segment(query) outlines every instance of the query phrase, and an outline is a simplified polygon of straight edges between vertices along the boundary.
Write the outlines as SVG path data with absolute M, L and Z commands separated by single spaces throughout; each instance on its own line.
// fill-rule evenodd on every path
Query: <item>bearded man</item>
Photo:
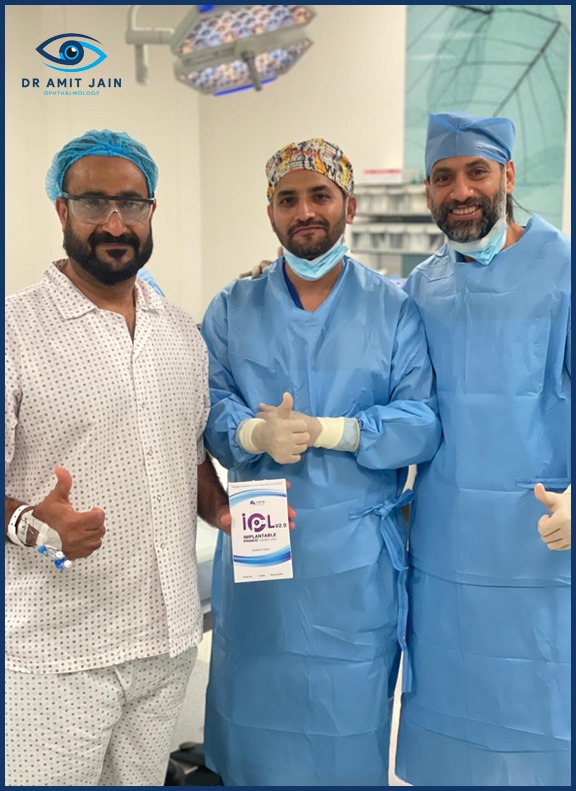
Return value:
M 431 214 L 448 241 L 410 274 L 404 286 L 421 312 L 436 378 L 443 441 L 434 459 L 417 472 L 410 530 L 410 608 L 407 661 L 413 673 L 413 687 L 403 693 L 396 773 L 411 784 L 426 786 L 570 786 L 570 628 L 571 558 L 570 415 L 571 393 L 570 316 L 570 240 L 538 215 L 532 215 L 524 228 L 513 220 L 512 197 L 516 179 L 512 153 L 515 131 L 511 119 L 446 113 L 430 116 L 426 146 L 426 193 Z
M 6 784 L 12 786 L 158 786 L 164 783 L 173 731 L 202 634 L 202 614 L 198 589 L 195 547 L 197 514 L 220 529 L 230 529 L 230 516 L 226 497 L 202 442 L 209 406 L 207 352 L 193 319 L 136 276 L 152 253 L 151 221 L 156 205 L 157 168 L 146 148 L 124 132 L 92 130 L 66 144 L 55 156 L 45 184 L 61 221 L 67 257 L 51 265 L 41 282 L 6 298 L 5 512 L 6 540 Z M 53 564 L 37 549 L 50 550 Z
M 234 584 L 229 537 L 218 543 L 214 565 L 212 606 L 214 617 L 212 655 L 207 699 L 205 739 L 206 762 L 229 786 L 387 786 L 391 706 L 406 625 L 406 528 L 400 509 L 410 496 L 403 493 L 408 466 L 432 458 L 440 440 L 432 373 L 420 317 L 411 299 L 393 283 L 348 255 L 343 236 L 356 211 L 351 161 L 339 147 L 319 137 L 283 146 L 266 162 L 268 217 L 282 246 L 281 255 L 260 278 L 235 280 L 214 298 L 205 315 L 202 329 L 210 354 L 211 411 L 205 435 L 206 446 L 236 481 L 288 478 L 299 524 L 292 534 L 293 578 Z

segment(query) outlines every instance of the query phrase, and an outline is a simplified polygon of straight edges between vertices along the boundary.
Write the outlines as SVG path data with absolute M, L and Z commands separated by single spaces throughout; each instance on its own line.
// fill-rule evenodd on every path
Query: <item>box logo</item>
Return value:
M 274 525 L 271 523 L 270 516 L 257 513 L 253 513 L 247 519 L 245 513 L 242 513 L 242 520 L 243 530 L 247 530 L 258 533 L 266 528 L 273 529 Z

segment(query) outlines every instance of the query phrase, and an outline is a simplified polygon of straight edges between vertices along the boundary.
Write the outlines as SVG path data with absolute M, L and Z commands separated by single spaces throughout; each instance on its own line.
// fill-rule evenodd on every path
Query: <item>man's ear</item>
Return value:
M 355 216 L 357 208 L 357 198 L 354 196 L 349 196 L 347 200 L 346 215 L 346 223 L 351 224 Z
M 513 161 L 508 161 L 505 166 L 506 184 L 506 193 L 511 195 L 515 186 L 515 167 Z
M 60 196 L 56 198 L 55 207 L 60 220 L 62 229 L 65 229 L 68 218 L 69 208 L 66 200 Z

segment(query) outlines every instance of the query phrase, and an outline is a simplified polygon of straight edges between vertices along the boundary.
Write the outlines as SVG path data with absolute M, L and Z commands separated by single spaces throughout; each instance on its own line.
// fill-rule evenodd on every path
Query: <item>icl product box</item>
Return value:
M 232 521 L 231 533 L 234 577 L 234 582 L 249 582 L 293 578 L 293 572 L 290 539 L 286 483 L 285 479 L 236 482 L 228 482 L 228 492 Z

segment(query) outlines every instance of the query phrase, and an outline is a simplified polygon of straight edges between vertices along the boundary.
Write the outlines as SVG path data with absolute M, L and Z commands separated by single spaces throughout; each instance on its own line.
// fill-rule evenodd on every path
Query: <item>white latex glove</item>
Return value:
M 297 463 L 308 447 L 309 439 L 305 421 L 292 418 L 293 397 L 288 393 L 284 393 L 281 404 L 276 407 L 272 407 L 266 419 L 254 418 L 244 421 L 238 428 L 237 438 L 240 445 L 247 451 L 252 453 L 267 452 L 278 464 L 286 464 Z
M 322 448 L 343 451 L 355 451 L 360 440 L 360 432 L 358 422 L 352 418 L 336 417 L 315 417 L 293 410 L 291 414 L 291 420 L 304 420 L 309 437 L 308 447 Z M 261 411 L 257 414 L 256 418 L 266 420 L 278 408 L 261 403 L 259 405 Z
M 290 419 L 295 420 L 304 421 L 309 437 L 307 447 L 312 447 L 319 436 L 321 432 L 321 424 L 319 419 L 291 409 L 290 415 Z M 280 407 L 271 406 L 264 403 L 259 403 L 260 412 L 256 416 L 257 419 L 269 420 L 273 414 L 277 412 Z
M 571 485 L 562 493 L 551 492 L 546 490 L 542 483 L 537 483 L 534 489 L 534 496 L 550 511 L 550 515 L 543 515 L 538 522 L 538 530 L 541 538 L 550 550 L 564 550 L 571 549 Z

